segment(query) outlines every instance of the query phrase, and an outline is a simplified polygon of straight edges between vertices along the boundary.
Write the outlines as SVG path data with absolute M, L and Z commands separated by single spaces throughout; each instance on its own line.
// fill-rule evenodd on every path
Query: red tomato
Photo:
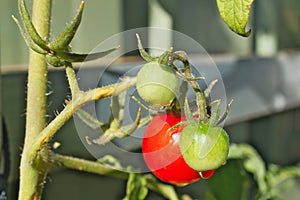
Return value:
M 176 117 L 171 114 L 160 114 L 155 116 L 149 124 L 145 131 L 142 143 L 142 150 L 145 162 L 154 175 L 163 181 L 180 186 L 182 186 L 196 181 L 201 178 L 209 178 L 214 172 L 214 170 L 210 170 L 200 173 L 189 167 L 185 161 L 180 150 L 179 143 L 179 137 L 183 127 L 181 126 L 172 130 L 168 132 L 168 129 L 181 121 L 186 121 L 186 117 Z

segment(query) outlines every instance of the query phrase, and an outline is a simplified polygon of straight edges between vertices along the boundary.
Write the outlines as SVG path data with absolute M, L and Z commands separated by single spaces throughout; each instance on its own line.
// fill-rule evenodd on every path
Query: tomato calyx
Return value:
M 175 68 L 168 64 L 169 58 L 172 53 L 173 49 L 171 48 L 163 53 L 160 57 L 152 57 L 145 51 L 143 47 L 140 39 L 137 34 L 138 44 L 139 50 L 141 55 L 147 62 L 139 71 L 137 75 L 137 83 L 136 85 L 138 94 L 140 95 L 142 99 L 146 101 L 152 105 L 156 107 L 166 106 L 170 105 L 173 100 L 176 96 L 179 87 L 180 81 L 177 76 Z

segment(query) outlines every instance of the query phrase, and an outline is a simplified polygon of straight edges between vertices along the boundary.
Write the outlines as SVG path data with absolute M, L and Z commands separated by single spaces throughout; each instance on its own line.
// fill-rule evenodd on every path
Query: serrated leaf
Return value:
M 129 176 L 129 178 L 127 183 L 126 196 L 123 200 L 144 200 L 148 193 L 147 182 L 147 181 L 144 176 L 141 175 L 136 173 L 131 173 Z
M 242 36 L 247 37 L 251 34 L 251 29 L 247 31 L 246 30 L 246 26 L 248 22 L 252 3 L 253 3 L 253 0 L 217 0 L 217 4 L 220 14 L 222 18 L 230 29 L 236 33 Z

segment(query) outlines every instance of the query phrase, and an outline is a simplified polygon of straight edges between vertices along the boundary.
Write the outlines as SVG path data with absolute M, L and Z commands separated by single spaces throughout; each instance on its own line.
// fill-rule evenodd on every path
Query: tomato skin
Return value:
M 182 131 L 180 143 L 179 145 L 184 158 L 188 165 L 192 168 L 198 171 L 204 171 L 212 169 L 216 169 L 220 167 L 225 164 L 228 156 L 229 150 L 229 138 L 225 130 L 220 127 L 210 125 L 206 123 L 201 123 L 197 124 L 190 124 L 183 129 Z
M 177 90 L 178 90 L 180 81 L 176 74 L 175 70 L 170 67 L 166 66 L 167 65 L 160 64 L 156 61 L 152 61 L 144 65 L 140 70 L 137 75 L 137 81 L 136 88 L 137 86 L 137 91 L 142 98 L 146 101 L 150 103 L 155 106 L 164 106 L 169 105 L 171 101 L 175 98 Z
M 186 121 L 186 117 L 176 117 L 171 114 L 160 114 L 156 115 L 150 123 L 145 131 L 144 136 L 142 143 L 142 150 L 145 162 L 154 175 L 163 181 L 176 185 L 181 186 L 197 181 L 201 178 L 198 172 L 188 166 L 183 157 L 179 147 L 179 137 L 183 127 L 179 127 L 172 130 L 168 132 L 168 129 L 181 121 Z M 213 174 L 213 170 L 205 174 L 209 175 L 207 177 L 203 176 L 205 178 L 209 178 Z

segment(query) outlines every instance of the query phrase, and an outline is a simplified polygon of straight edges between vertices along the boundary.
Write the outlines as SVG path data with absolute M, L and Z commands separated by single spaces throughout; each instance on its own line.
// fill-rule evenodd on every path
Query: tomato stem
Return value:
M 201 122 L 206 122 L 208 119 L 207 111 L 206 106 L 206 99 L 200 87 L 192 73 L 191 70 L 190 64 L 187 57 L 186 53 L 182 51 L 176 51 L 178 52 L 174 52 L 171 56 L 173 57 L 171 59 L 172 61 L 177 60 L 181 61 L 184 65 L 184 67 L 183 72 L 187 81 L 191 86 L 195 92 L 197 101 L 196 101 L 198 109 L 197 113 Z

